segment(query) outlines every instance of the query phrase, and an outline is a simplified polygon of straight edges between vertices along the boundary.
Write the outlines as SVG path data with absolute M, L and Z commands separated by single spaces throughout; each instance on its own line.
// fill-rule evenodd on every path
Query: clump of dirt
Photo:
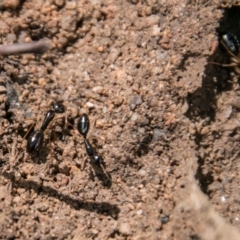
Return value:
M 42 55 L 27 54 L 1 57 L 0 94 L 1 137 L 0 220 L 1 238 L 6 239 L 224 239 L 239 239 L 239 198 L 238 190 L 239 176 L 238 151 L 239 131 L 239 82 L 236 75 L 232 77 L 232 70 L 208 62 L 229 63 L 229 54 L 219 45 L 218 36 L 221 32 L 231 32 L 238 36 L 238 18 L 240 9 L 237 3 L 222 1 L 218 2 L 200 1 L 158 1 L 154 0 L 110 1 L 95 0 L 89 1 L 46 0 L 30 1 L 6 1 L 1 2 L 1 44 L 21 43 L 47 39 L 52 47 Z M 40 151 L 30 154 L 26 151 L 27 139 L 32 131 L 39 129 L 46 113 L 59 100 L 66 107 L 66 111 L 56 116 L 44 133 L 44 142 Z M 86 137 L 105 163 L 98 165 L 87 156 L 83 138 L 77 130 L 77 119 L 84 113 L 90 117 L 90 130 Z

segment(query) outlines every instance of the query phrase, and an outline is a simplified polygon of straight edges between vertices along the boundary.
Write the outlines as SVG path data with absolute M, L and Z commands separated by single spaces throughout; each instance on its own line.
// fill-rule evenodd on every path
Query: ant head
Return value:
M 240 43 L 240 42 L 237 36 L 231 33 L 221 33 L 220 36 L 220 38 L 223 43 L 228 49 L 228 50 L 234 54 L 235 54 L 239 51 Z
M 53 105 L 53 111 L 54 109 L 55 113 L 60 113 L 58 114 L 63 113 L 65 112 L 65 107 L 61 101 L 58 102 Z

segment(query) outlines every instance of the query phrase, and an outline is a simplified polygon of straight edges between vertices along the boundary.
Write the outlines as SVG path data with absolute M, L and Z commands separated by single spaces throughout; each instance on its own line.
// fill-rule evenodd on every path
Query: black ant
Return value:
M 99 174 L 105 177 L 108 181 L 103 184 L 109 188 L 114 181 L 111 180 L 111 176 L 110 176 L 105 169 L 105 165 L 103 159 L 95 150 L 92 146 L 90 142 L 88 141 L 87 136 L 90 126 L 90 122 L 88 116 L 85 114 L 84 114 L 78 119 L 77 128 L 78 132 L 82 135 L 84 139 L 84 143 L 87 154 L 90 158 L 90 163 L 96 174 L 97 172 L 101 173 Z M 125 190 L 116 182 L 115 183 L 127 194 Z M 98 177 L 103 183 L 104 179 L 102 179 L 99 177 Z
M 86 114 L 84 114 L 78 119 L 77 128 L 79 132 L 83 137 L 84 139 L 84 143 L 86 151 L 88 155 L 92 161 L 94 163 L 99 165 L 104 163 L 102 157 L 97 154 L 94 149 L 90 143 L 87 139 L 86 137 L 90 127 L 90 123 L 89 118 Z
M 233 67 L 236 74 L 239 75 L 240 75 L 240 41 L 237 37 L 236 35 L 229 33 L 225 33 L 221 35 L 220 40 L 221 43 L 226 50 L 230 56 L 230 63 L 228 64 L 224 64 L 213 62 L 209 62 L 212 64 L 221 65 L 219 66 L 228 67 Z
M 30 134 L 27 141 L 27 149 L 28 153 L 33 154 L 31 153 L 37 152 L 41 149 L 43 144 L 44 138 L 44 133 L 50 123 L 54 119 L 55 115 L 55 113 L 60 114 L 60 113 L 64 113 L 65 109 L 65 108 L 62 103 L 59 102 L 54 105 L 53 109 L 49 110 L 46 114 L 40 129 L 37 130 Z

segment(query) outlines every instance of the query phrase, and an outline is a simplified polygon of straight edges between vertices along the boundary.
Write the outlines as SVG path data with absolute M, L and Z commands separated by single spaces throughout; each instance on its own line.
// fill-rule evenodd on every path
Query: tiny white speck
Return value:
M 221 196 L 221 202 L 226 202 L 226 198 L 223 196 Z

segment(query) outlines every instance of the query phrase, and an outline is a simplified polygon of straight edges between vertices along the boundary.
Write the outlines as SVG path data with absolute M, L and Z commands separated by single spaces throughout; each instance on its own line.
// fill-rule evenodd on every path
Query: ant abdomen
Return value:
M 42 129 L 38 129 L 40 130 L 37 130 L 30 134 L 30 136 L 28 138 L 27 145 L 27 149 L 28 153 L 33 154 L 31 153 L 38 152 L 40 150 L 43 144 L 44 138 L 44 133 Z
M 77 124 L 77 128 L 80 134 L 81 134 L 85 139 L 88 132 L 90 127 L 90 123 L 89 118 L 86 114 L 83 114 L 78 120 Z

